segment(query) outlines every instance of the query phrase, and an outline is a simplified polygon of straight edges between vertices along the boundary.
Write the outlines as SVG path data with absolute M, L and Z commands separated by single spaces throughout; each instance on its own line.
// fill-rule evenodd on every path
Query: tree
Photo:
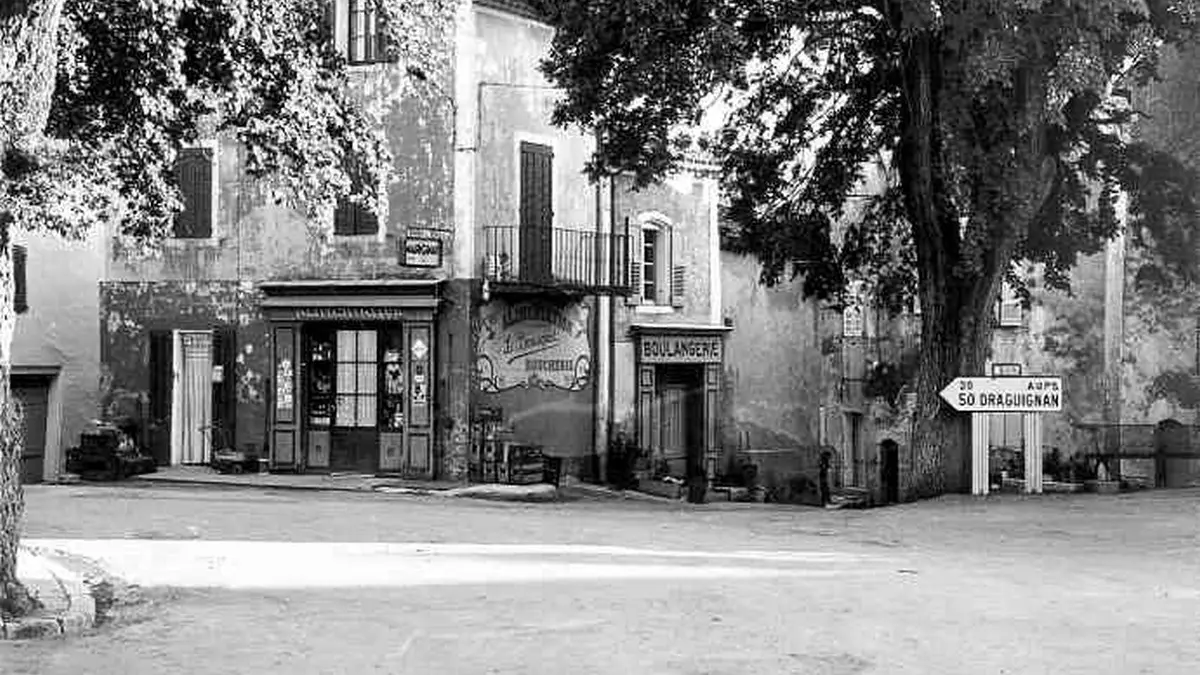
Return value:
M 904 489 L 907 499 L 929 497 L 961 485 L 969 435 L 967 419 L 944 408 L 937 393 L 953 376 L 981 373 L 990 348 L 993 310 L 1004 277 L 1013 277 L 1014 261 L 1037 263 L 1049 284 L 1064 288 L 1077 255 L 1097 251 L 1118 227 L 1113 208 L 1118 188 L 1128 191 L 1137 229 L 1147 242 L 1170 243 L 1167 261 L 1184 274 L 1194 273 L 1193 198 L 1188 171 L 1170 156 L 1121 137 L 1134 111 L 1120 104 L 1122 91 L 1154 76 L 1159 47 L 1191 37 L 1198 13 L 1195 0 L 653 0 L 549 0 L 544 6 L 558 31 L 543 70 L 565 93 L 554 113 L 555 123 L 596 128 L 601 143 L 588 169 L 593 176 L 630 171 L 642 186 L 670 171 L 687 150 L 704 144 L 680 129 L 695 128 L 714 99 L 734 108 L 710 147 L 722 161 L 732 247 L 759 256 L 765 283 L 802 274 L 807 295 L 836 298 L 853 272 L 881 273 L 890 289 L 916 293 L 923 310 L 916 422 Z M 881 192 L 861 200 L 856 194 L 867 166 L 881 162 L 893 178 Z M 911 245 L 912 256 L 895 251 Z
M 268 187 L 274 198 L 308 212 L 313 229 L 322 234 L 330 225 L 322 215 L 341 197 L 355 200 L 384 216 L 388 187 L 396 178 L 380 122 L 388 106 L 405 97 L 433 96 L 452 59 L 444 45 L 457 8 L 454 0 L 384 0 L 377 6 L 388 36 L 387 54 L 401 65 L 350 78 L 345 57 L 333 45 L 328 0 L 5 0 L 0 9 L 0 412 L 0 610 L 13 614 L 30 608 L 30 599 L 16 579 L 16 557 L 23 503 L 19 479 L 21 448 L 19 417 L 9 387 L 14 319 L 11 235 L 14 227 L 76 236 L 91 227 L 113 227 L 126 251 L 152 256 L 181 205 L 172 170 L 178 148 L 203 134 L 231 136 L 241 142 L 247 174 Z

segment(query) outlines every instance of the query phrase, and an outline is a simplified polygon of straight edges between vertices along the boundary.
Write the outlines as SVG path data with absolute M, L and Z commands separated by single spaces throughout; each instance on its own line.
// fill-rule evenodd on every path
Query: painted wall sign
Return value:
M 642 363 L 700 363 L 721 362 L 723 355 L 723 347 L 722 338 L 714 336 L 642 335 L 639 352 Z
M 576 303 L 561 307 L 545 303 L 527 302 L 512 304 L 492 302 L 482 308 L 476 352 L 481 391 L 494 393 L 518 387 L 555 388 L 570 391 L 580 391 L 590 383 L 592 359 L 588 306 Z
M 405 238 L 402 244 L 402 251 L 401 260 L 403 265 L 413 267 L 440 267 L 442 263 L 442 243 L 441 239 L 422 237 L 410 237 Z
M 296 320 L 345 320 L 349 321 L 362 320 L 400 320 L 405 318 L 404 310 L 396 307 L 303 307 L 296 310 Z

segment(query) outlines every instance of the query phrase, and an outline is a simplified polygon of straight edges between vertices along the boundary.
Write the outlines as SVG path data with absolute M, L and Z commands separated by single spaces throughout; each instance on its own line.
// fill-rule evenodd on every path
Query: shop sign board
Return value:
M 442 266 L 442 240 L 430 237 L 417 237 L 409 236 L 404 239 L 402 253 L 402 264 L 411 267 L 419 267 L 436 268 Z
M 694 335 L 643 335 L 640 339 L 639 353 L 641 362 L 646 364 L 661 363 L 679 363 L 688 364 L 721 362 L 723 357 L 723 345 L 722 338 L 718 336 Z
M 579 302 L 563 305 L 534 301 L 511 303 L 494 301 L 482 307 L 476 348 L 477 358 L 476 367 L 482 392 L 494 393 L 520 387 L 577 391 L 584 389 L 590 382 L 592 359 L 588 306 Z

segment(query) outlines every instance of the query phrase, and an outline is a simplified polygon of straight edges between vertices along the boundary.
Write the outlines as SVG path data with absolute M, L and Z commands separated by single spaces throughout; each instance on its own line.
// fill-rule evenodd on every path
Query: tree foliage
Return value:
M 901 265 L 879 267 L 899 243 L 913 248 L 911 219 L 939 221 L 944 242 L 960 277 L 1006 273 L 1011 258 L 1045 263 L 1047 281 L 1062 287 L 1078 254 L 1095 251 L 1113 231 L 1113 184 L 1131 190 L 1143 230 L 1170 247 L 1177 270 L 1192 270 L 1191 230 L 1175 220 L 1194 214 L 1192 177 L 1171 157 L 1142 145 L 1123 143 L 1116 131 L 1132 114 L 1111 95 L 1113 87 L 1135 86 L 1154 74 L 1159 44 L 1191 36 L 1196 9 L 1192 2 L 1121 0 L 990 0 L 970 2 L 926 2 L 831 0 L 659 0 L 652 2 L 562 0 L 545 3 L 560 31 L 544 70 L 568 92 L 555 120 L 602 129 L 606 141 L 591 166 L 592 172 L 633 171 L 644 184 L 668 171 L 688 145 L 679 128 L 698 122 L 715 91 L 735 108 L 717 140 L 731 199 L 727 214 L 735 226 L 728 243 L 762 258 L 766 282 L 805 271 L 807 290 L 821 296 L 838 291 L 847 270 L 900 272 L 887 283 L 915 286 L 915 254 L 899 254 Z M 898 173 L 853 220 L 845 218 L 862 184 L 864 168 L 884 156 L 888 163 L 905 162 L 904 141 L 913 124 L 913 52 L 920 48 L 929 59 L 933 155 L 925 177 L 929 213 L 913 214 L 919 205 L 904 202 L 919 177 Z M 830 256 L 842 264 L 813 266 L 806 261 Z M 1097 200 L 1095 185 L 1111 186 Z
M 630 171 L 643 185 L 668 173 L 696 142 L 687 136 L 715 100 L 731 109 L 711 147 L 721 160 L 727 197 L 725 244 L 760 258 L 766 283 L 803 273 L 805 293 L 825 299 L 843 292 L 851 275 L 874 279 L 877 293 L 894 306 L 915 290 L 923 310 L 917 417 L 906 493 L 911 496 L 938 494 L 946 484 L 944 469 L 966 464 L 946 458 L 969 443 L 966 422 L 943 407 L 936 392 L 958 374 L 981 374 L 990 349 L 994 305 L 1005 278 L 1017 281 L 1017 262 L 1035 263 L 1048 285 L 1064 288 L 1079 254 L 1098 251 L 1118 228 L 1118 195 L 1128 194 L 1133 237 L 1164 248 L 1163 262 L 1178 276 L 1195 275 L 1195 181 L 1188 168 L 1165 152 L 1126 138 L 1122 133 L 1135 114 L 1124 93 L 1154 77 L 1162 45 L 1191 39 L 1200 13 L 1197 0 L 547 0 L 544 5 L 558 31 L 543 71 L 565 90 L 554 121 L 597 129 L 602 142 L 588 170 L 595 176 Z M 885 181 L 873 181 L 867 172 L 882 168 Z
M 363 82 L 383 71 L 352 73 L 343 51 L 336 50 L 327 0 L 64 0 L 48 122 L 40 133 L 25 137 L 5 154 L 4 189 L 0 194 L 0 210 L 9 212 L 23 227 L 73 234 L 100 223 L 115 222 L 129 243 L 149 248 L 162 238 L 181 205 L 172 169 L 179 148 L 201 138 L 226 137 L 238 140 L 245 174 L 271 188 L 278 199 L 314 216 L 327 212 L 337 198 L 352 197 L 379 211 L 385 208 L 386 187 L 397 178 L 380 121 L 386 100 L 363 94 Z M 453 0 L 387 0 L 379 5 L 389 33 L 392 60 L 419 65 L 425 80 L 443 77 L 449 64 L 445 39 L 457 5 Z M 391 68 L 391 84 L 408 77 L 404 68 Z M 391 87 L 413 96 L 411 82 Z

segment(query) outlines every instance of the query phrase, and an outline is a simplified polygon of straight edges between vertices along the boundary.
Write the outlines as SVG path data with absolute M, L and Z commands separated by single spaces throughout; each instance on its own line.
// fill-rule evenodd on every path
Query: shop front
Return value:
M 712 480 L 720 456 L 719 429 L 721 382 L 724 369 L 724 337 L 729 328 L 722 326 L 676 325 L 633 325 L 632 330 L 636 345 L 636 397 L 638 444 L 648 451 L 648 471 L 652 477 L 672 476 L 682 478 L 703 474 Z
M 347 471 L 401 475 L 414 478 L 433 478 L 436 468 L 433 411 L 435 401 L 434 350 L 439 299 L 437 281 L 394 280 L 386 281 L 306 281 L 262 283 L 264 311 L 270 323 L 272 351 L 272 397 L 268 413 L 271 470 L 306 472 Z

